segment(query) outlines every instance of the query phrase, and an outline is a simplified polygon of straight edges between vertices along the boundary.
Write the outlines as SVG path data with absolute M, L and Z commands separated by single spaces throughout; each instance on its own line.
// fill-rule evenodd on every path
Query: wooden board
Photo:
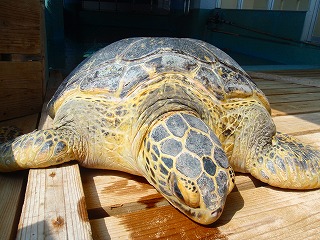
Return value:
M 308 113 L 293 115 L 282 116 L 274 117 L 273 119 L 276 125 L 278 131 L 285 132 L 294 136 L 313 133 L 316 132 L 320 132 L 320 112 L 317 112 L 313 113 Z
M 41 26 L 40 16 L 41 6 L 39 0 L 21 0 L 17 1 L 5 0 L 0 0 L 0 21 L 1 25 L 0 30 L 0 54 L 6 53 L 9 54 L 15 53 L 26 54 L 40 54 L 42 50 L 41 47 L 40 24 Z
M 30 170 L 29 173 L 25 199 L 18 228 L 17 239 L 32 239 L 35 235 L 37 239 L 91 239 L 91 232 L 86 209 L 86 205 L 82 189 L 78 165 L 74 164 L 66 164 L 60 167 Z
M 282 71 L 278 72 L 269 72 L 265 73 L 259 72 L 251 72 L 249 73 L 252 77 L 261 79 L 272 80 L 281 82 L 294 83 L 307 86 L 311 86 L 320 87 L 319 75 L 320 75 L 318 70 L 313 77 L 310 77 L 309 72 L 304 72 L 304 74 L 298 75 L 296 75 L 296 72 L 288 71 Z
M 278 95 L 273 95 L 268 97 L 268 99 L 271 104 L 278 103 L 290 103 L 294 104 L 294 102 L 301 102 L 312 101 L 316 101 L 320 100 L 320 93 L 306 92 L 304 94 L 298 93 L 292 94 L 286 93 L 288 94 Z
M 23 200 L 25 188 L 26 179 L 27 175 L 27 171 L 22 171 L 14 173 L 0 173 L 0 233 L 1 239 L 15 239 L 16 231 L 21 211 Z M 38 119 L 38 114 L 37 114 L 19 118 L 13 120 L 0 122 L 0 127 L 7 126 L 15 126 L 21 129 L 25 133 L 32 131 L 36 128 L 37 123 Z
M 320 94 L 320 88 L 310 87 L 300 87 L 298 88 L 281 88 L 263 89 L 263 91 L 264 93 L 269 96 L 274 95 L 278 95 L 293 94 L 297 94 L 312 93 L 316 93 Z
M 270 81 L 266 82 L 262 81 L 260 82 L 256 82 L 259 88 L 264 91 L 264 90 L 269 89 L 275 89 L 292 88 L 303 88 L 308 86 L 302 86 L 297 84 L 289 83 L 285 83 L 273 81 Z
M 43 101 L 43 91 L 42 93 L 43 85 L 43 66 L 41 62 L 0 62 L 0 121 L 3 120 L 41 112 L 42 105 Z
M 301 102 L 283 103 L 276 103 L 272 105 L 272 116 L 280 116 L 294 114 L 310 113 L 315 112 L 319 112 L 320 110 L 320 100 L 316 100 L 314 101 Z
M 30 169 L 26 191 L 26 197 L 23 206 L 17 234 L 17 239 L 32 239 L 35 235 L 37 239 L 91 239 L 92 235 L 86 208 L 86 203 L 83 191 L 79 168 L 77 163 L 68 163 L 61 166 L 53 167 L 45 169 Z M 49 129 L 52 125 L 52 120 L 48 115 L 46 108 L 46 103 L 44 105 L 39 125 L 39 129 Z
M 319 191 L 297 192 L 279 190 L 267 187 L 262 187 L 238 192 L 232 192 L 228 197 L 225 209 L 219 220 L 213 226 L 201 226 L 191 221 L 177 210 L 169 206 L 148 209 L 143 211 L 108 217 L 103 219 L 97 219 L 91 221 L 94 239 L 185 239 L 270 239 L 318 239 L 320 230 L 320 214 Z M 305 212 L 311 212 L 314 217 L 306 218 Z

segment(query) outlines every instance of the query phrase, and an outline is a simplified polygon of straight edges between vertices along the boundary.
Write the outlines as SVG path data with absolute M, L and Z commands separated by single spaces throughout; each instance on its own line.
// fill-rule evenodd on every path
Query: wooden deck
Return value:
M 0 174 L 0 236 L 5 236 L 1 239 L 13 239 L 17 233 L 17 239 L 159 239 L 304 239 L 320 239 L 320 190 L 304 191 L 283 190 L 268 186 L 246 174 L 236 174 L 236 187 L 228 197 L 225 209 L 220 219 L 211 226 L 201 226 L 191 221 L 168 203 L 159 193 L 142 178 L 123 173 L 112 171 L 92 170 L 79 168 L 75 162 L 58 167 L 11 174 Z M 271 102 L 273 118 L 279 131 L 289 133 L 304 141 L 320 149 L 320 71 L 296 71 L 274 72 L 282 76 L 293 76 L 295 83 L 290 83 L 287 77 L 280 78 L 270 74 L 262 75 L 252 74 L 256 83 L 266 94 Z M 50 127 L 50 120 L 43 110 L 39 125 L 37 115 L 0 123 L 0 125 L 13 124 L 23 126 L 26 132 L 33 129 Z M 54 82 L 59 82 L 62 78 L 58 72 L 52 75 Z M 26 196 L 23 202 L 24 191 Z

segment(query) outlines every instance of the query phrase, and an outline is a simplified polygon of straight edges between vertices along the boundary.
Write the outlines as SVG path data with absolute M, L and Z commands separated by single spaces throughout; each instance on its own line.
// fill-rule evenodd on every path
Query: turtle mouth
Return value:
M 181 206 L 179 203 L 178 206 L 173 205 L 176 207 L 186 215 L 192 220 L 200 224 L 205 225 L 209 225 L 217 221 L 220 217 L 223 211 L 223 208 L 219 207 L 219 208 L 213 211 L 208 211 L 207 209 L 197 208 L 189 208 L 185 206 Z
M 179 179 L 179 178 L 175 173 L 171 172 L 168 179 L 168 184 L 171 194 L 172 192 L 172 197 L 167 198 L 172 205 L 177 208 L 187 216 L 194 221 L 200 224 L 205 225 L 211 224 L 218 220 L 223 211 L 223 207 L 215 204 L 210 206 L 206 206 L 205 201 L 201 196 L 201 195 L 198 189 L 196 192 L 188 191 Z M 217 208 L 213 207 L 216 206 Z
M 218 208 L 218 209 L 214 211 L 211 213 L 211 217 L 214 218 L 218 219 L 222 213 L 223 209 L 222 208 Z

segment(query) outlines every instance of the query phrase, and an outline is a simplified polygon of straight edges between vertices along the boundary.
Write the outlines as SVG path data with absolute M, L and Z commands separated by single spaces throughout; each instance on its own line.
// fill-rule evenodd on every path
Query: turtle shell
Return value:
M 148 81 L 151 74 L 156 75 L 168 72 L 182 73 L 194 72 L 194 80 L 199 81 L 203 84 L 220 100 L 246 97 L 254 95 L 269 109 L 268 103 L 264 95 L 250 79 L 243 69 L 230 57 L 224 52 L 208 43 L 199 40 L 183 38 L 130 38 L 115 42 L 98 51 L 89 58 L 85 60 L 75 69 L 71 73 L 62 83 L 48 104 L 48 109 L 51 117 L 54 117 L 55 104 L 59 101 L 70 95 L 70 93 L 85 92 L 93 95 L 97 93 L 104 94 L 106 98 L 117 97 L 124 98 L 129 91 L 143 81 Z

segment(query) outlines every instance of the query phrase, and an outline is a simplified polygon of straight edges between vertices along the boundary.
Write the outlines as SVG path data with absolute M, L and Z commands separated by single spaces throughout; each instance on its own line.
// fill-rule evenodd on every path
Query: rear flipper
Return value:
M 256 159 L 249 162 L 247 166 L 248 171 L 256 178 L 273 186 L 284 188 L 297 189 L 311 189 L 320 187 L 320 151 L 310 146 L 303 144 L 296 139 L 285 134 L 277 133 L 272 140 L 272 144 L 260 148 Z
M 50 129 L 46 130 L 41 130 L 32 132 L 18 137 L 13 140 L 0 144 L 0 172 L 6 172 L 19 170 L 33 168 L 40 168 L 60 164 L 77 158 L 77 157 L 74 151 L 74 146 L 80 143 L 78 139 L 75 139 L 75 134 L 68 130 L 57 130 Z

